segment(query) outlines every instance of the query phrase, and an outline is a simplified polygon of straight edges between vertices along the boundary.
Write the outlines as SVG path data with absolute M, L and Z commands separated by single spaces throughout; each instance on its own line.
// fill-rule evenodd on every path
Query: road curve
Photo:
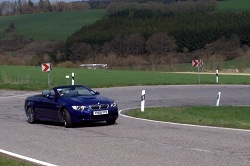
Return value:
M 98 123 L 92 126 L 81 126 L 74 128 L 67 129 L 57 124 L 27 124 L 25 114 L 23 108 L 25 96 L 39 93 L 41 92 L 14 91 L 0 90 L 0 149 L 5 150 L 46 162 L 58 165 L 67 166 L 72 165 L 77 166 L 83 165 L 90 166 L 100 165 L 105 166 L 114 165 L 145 166 L 166 165 L 177 166 L 181 165 L 190 166 L 196 165 L 205 166 L 232 166 L 239 165 L 246 166 L 250 165 L 250 131 L 242 130 L 231 130 L 220 128 L 205 128 L 190 126 L 184 126 L 145 121 L 120 116 L 115 125 L 108 126 L 104 123 Z M 249 96 L 250 85 L 181 85 L 179 86 L 148 86 L 105 88 L 95 89 L 105 96 L 115 99 L 119 106 L 119 110 L 123 110 L 140 106 L 141 91 L 146 89 L 146 107 L 165 106 L 216 105 L 218 91 L 221 91 L 221 98 L 220 105 L 250 105 Z

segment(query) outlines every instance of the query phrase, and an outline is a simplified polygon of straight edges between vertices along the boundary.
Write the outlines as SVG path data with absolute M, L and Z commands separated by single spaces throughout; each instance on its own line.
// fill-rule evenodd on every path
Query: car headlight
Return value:
M 72 106 L 73 109 L 78 111 L 82 111 L 86 109 L 88 107 L 84 106 Z
M 117 107 L 117 105 L 114 101 L 114 103 L 111 103 L 111 107 Z

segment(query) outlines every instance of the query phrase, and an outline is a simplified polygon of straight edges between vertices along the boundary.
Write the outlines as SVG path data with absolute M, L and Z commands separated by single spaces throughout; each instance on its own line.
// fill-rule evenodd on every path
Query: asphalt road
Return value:
M 178 166 L 182 165 L 189 166 L 236 166 L 250 166 L 250 131 L 192 126 L 186 126 L 174 124 L 169 124 L 139 120 L 120 116 L 115 125 L 108 126 L 104 123 L 98 123 L 92 126 L 82 126 L 67 129 L 57 124 L 27 124 L 23 107 L 26 96 L 39 93 L 39 92 L 10 91 L 0 90 L 0 149 L 5 150 L 53 164 L 65 166 L 76 166 L 80 165 L 91 166 L 111 166 L 109 165 L 122 166 L 126 165 L 133 166 L 166 166 L 164 165 Z M 226 85 L 200 85 L 190 86 L 187 85 L 183 86 L 154 86 L 124 87 L 95 89 L 105 96 L 112 98 L 118 103 L 120 111 L 140 106 L 141 91 L 146 89 L 146 107 L 159 106 L 180 106 L 203 105 L 216 105 L 218 91 L 221 91 L 221 98 L 220 105 L 250 105 L 250 86 Z

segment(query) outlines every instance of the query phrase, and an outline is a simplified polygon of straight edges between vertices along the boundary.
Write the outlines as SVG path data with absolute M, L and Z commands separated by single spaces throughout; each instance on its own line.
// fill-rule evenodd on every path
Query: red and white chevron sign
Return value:
M 203 66 L 204 63 L 203 60 L 192 60 L 192 66 L 194 67 L 198 67 L 200 66 L 198 65 Z
M 42 70 L 43 72 L 47 72 L 51 70 L 52 70 L 51 65 L 50 63 L 45 63 L 43 64 L 42 65 Z
M 200 63 L 200 66 L 203 66 L 204 64 L 203 60 L 201 59 L 199 63 Z
M 192 60 L 192 66 L 194 67 L 198 67 L 199 63 L 199 60 Z

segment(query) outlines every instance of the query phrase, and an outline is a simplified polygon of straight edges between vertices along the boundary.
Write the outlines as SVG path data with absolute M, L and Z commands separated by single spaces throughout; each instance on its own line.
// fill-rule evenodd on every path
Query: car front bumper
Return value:
M 71 119 L 73 123 L 91 122 L 102 121 L 104 121 L 112 119 L 117 119 L 118 117 L 118 108 L 116 107 L 117 108 L 112 108 L 108 109 L 108 114 L 106 114 L 94 115 L 94 111 L 97 111 L 97 110 L 80 111 L 71 110 Z M 98 111 L 102 111 L 103 110 L 98 110 Z

